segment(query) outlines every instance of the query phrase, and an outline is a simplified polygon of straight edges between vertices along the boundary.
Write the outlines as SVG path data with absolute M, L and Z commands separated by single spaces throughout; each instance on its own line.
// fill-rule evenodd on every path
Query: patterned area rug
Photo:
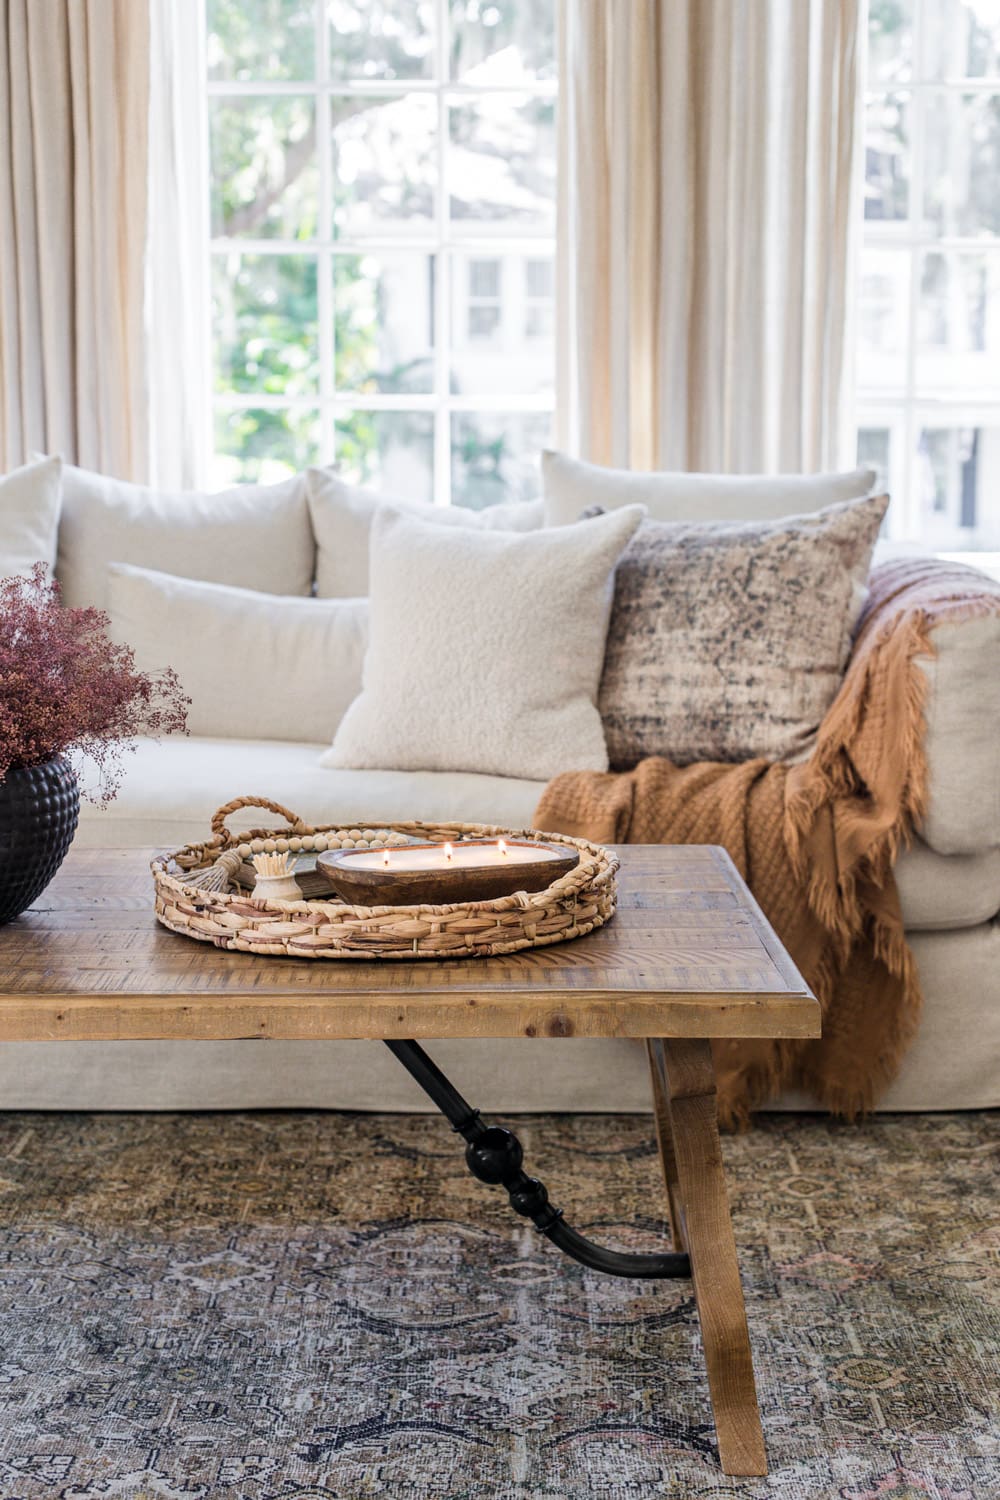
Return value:
M 725 1142 L 772 1475 L 765 1481 L 721 1476 L 689 1283 L 627 1283 L 581 1270 L 512 1216 L 502 1195 L 467 1176 L 455 1138 L 438 1118 L 277 1113 L 160 1116 L 0 1115 L 0 1182 L 3 1312 L 0 1339 L 0 1495 L 5 1500 L 615 1500 L 778 1500 L 990 1500 L 1000 1494 L 1000 1430 L 989 1408 L 998 1388 L 1000 1301 L 996 1115 L 885 1117 L 856 1129 L 811 1117 L 767 1117 L 754 1132 Z M 662 1247 L 661 1184 L 648 1117 L 551 1116 L 518 1121 L 527 1156 L 573 1224 L 624 1248 Z

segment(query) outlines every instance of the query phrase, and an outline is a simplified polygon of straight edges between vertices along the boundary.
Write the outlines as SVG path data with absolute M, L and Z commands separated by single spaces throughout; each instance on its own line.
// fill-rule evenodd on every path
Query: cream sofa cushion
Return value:
M 919 663 L 928 677 L 929 689 L 925 711 L 929 801 L 921 833 L 925 841 L 940 854 L 973 854 L 1000 846 L 1000 614 L 939 625 L 931 636 L 936 655 Z
M 116 562 L 156 569 L 174 575 L 278 594 L 307 595 L 312 591 L 315 548 L 309 518 L 304 476 L 267 486 L 244 485 L 217 493 L 166 493 L 66 466 L 63 472 L 63 500 L 59 531 L 57 571 L 67 606 L 107 606 L 107 563 Z
M 368 600 L 320 600 L 298 596 L 283 596 L 201 582 L 122 564 L 110 564 L 108 607 L 113 638 L 132 646 L 140 669 L 155 672 L 171 666 L 191 699 L 187 726 L 193 735 L 324 741 L 333 736 L 348 706 L 359 693 L 368 632 Z
M 333 767 L 471 771 L 541 780 L 570 769 L 607 770 L 607 750 L 596 700 L 604 653 L 615 563 L 642 520 L 642 507 L 631 507 L 567 528 L 525 534 L 449 529 L 402 511 L 380 511 L 372 527 L 370 639 L 362 692 L 347 712 L 323 764 Z
M 973 854 L 944 856 L 917 838 L 911 848 L 902 852 L 896 862 L 895 873 L 905 925 L 908 931 L 949 930 L 974 927 L 990 921 L 1000 913 L 1000 847 Z
M 0 577 L 26 573 L 39 561 L 51 570 L 55 561 L 60 507 L 62 461 L 58 458 L 42 458 L 10 472 L 0 478 Z
M 369 584 L 369 537 L 375 516 L 384 506 L 409 512 L 448 526 L 487 530 L 531 531 L 541 527 L 543 519 L 542 501 L 512 502 L 476 511 L 457 506 L 438 507 L 421 502 L 391 500 L 363 487 L 349 484 L 327 469 L 309 469 L 307 475 L 310 513 L 317 544 L 317 594 L 321 597 L 347 597 L 367 595 Z
M 210 817 L 217 807 L 239 795 L 263 795 L 284 805 L 311 823 L 343 823 L 349 827 L 381 820 L 469 821 L 529 828 L 544 782 L 458 773 L 329 770 L 319 765 L 322 743 L 171 737 L 161 741 L 139 739 L 133 754 L 126 757 L 124 781 L 117 798 L 105 809 L 84 802 L 75 842 L 78 847 L 172 847 L 207 836 Z M 244 829 L 270 820 L 271 815 L 249 809 L 230 820 L 230 827 Z
M 645 505 L 651 521 L 757 521 L 816 511 L 836 502 L 862 498 L 870 493 L 875 483 L 875 471 L 866 467 L 839 474 L 793 475 L 727 475 L 613 470 L 548 450 L 542 455 L 545 525 L 562 526 L 578 520 L 583 512 L 596 506 L 607 510 L 634 503 Z

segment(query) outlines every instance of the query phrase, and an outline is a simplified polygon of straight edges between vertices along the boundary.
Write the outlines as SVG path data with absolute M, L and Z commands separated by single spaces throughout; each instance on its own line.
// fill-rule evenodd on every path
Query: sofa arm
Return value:
M 932 556 L 911 554 L 881 561 L 872 568 L 842 691 L 821 727 L 815 758 L 827 771 L 868 781 L 875 818 L 888 818 L 899 833 L 908 817 L 928 847 L 943 855 L 976 855 L 1000 847 L 1000 581 L 976 568 Z M 915 739 L 923 753 L 921 767 L 912 763 Z M 890 749 L 896 740 L 904 751 L 898 757 Z
M 928 795 L 926 813 L 921 833 L 926 843 L 941 854 L 974 854 L 1000 846 L 1000 590 L 997 613 L 941 622 L 930 632 L 935 656 L 918 660 L 928 680 L 924 743 L 928 776 Z

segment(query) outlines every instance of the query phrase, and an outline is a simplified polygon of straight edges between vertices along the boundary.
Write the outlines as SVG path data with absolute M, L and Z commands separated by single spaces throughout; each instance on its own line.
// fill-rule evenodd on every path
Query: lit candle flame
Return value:
M 383 866 L 388 867 L 390 862 L 389 853 L 388 849 L 383 850 Z
M 502 856 L 506 856 L 508 852 L 507 843 L 502 839 L 498 839 L 498 849 Z
M 453 848 L 451 842 L 446 842 L 444 845 L 444 854 L 446 859 L 450 861 L 453 855 Z

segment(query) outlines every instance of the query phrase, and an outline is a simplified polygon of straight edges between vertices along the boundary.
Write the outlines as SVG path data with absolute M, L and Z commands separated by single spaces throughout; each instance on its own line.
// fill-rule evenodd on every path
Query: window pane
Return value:
M 434 74 L 434 0 L 327 0 L 327 13 L 330 24 L 330 75 L 334 81 L 401 80 L 431 78 Z
M 1000 392 L 1000 252 L 989 254 L 932 252 L 923 257 L 917 332 L 917 383 L 924 391 L 947 392 L 966 391 L 974 398 L 984 391 Z
M 926 142 L 924 212 L 932 230 L 943 236 L 1000 234 L 1000 94 L 965 95 L 949 90 L 932 90 L 926 96 L 925 130 Z
M 421 412 L 356 411 L 337 420 L 336 427 L 336 465 L 338 473 L 349 482 L 371 485 L 386 496 L 427 501 L 433 500 L 433 414 Z
M 478 342 L 495 340 L 499 334 L 501 326 L 501 310 L 499 306 L 474 304 L 469 307 L 467 320 L 468 338 Z M 456 383 L 455 389 L 461 389 L 460 385 Z
M 1000 7 L 988 0 L 934 0 L 924 0 L 924 46 L 923 70 L 924 76 L 942 78 L 1000 76 Z
M 906 219 L 909 208 L 910 154 L 910 99 L 907 94 L 879 95 L 867 102 L 865 108 L 865 219 L 871 221 L 890 221 Z
M 479 298 L 498 298 L 500 294 L 500 285 L 502 265 L 500 259 L 487 259 L 475 258 L 468 261 L 468 278 L 469 296 Z
M 293 396 L 316 392 L 319 378 L 316 262 L 312 255 L 244 255 L 229 253 L 213 256 L 212 277 L 216 388 L 224 392 L 241 391 Z
M 863 247 L 861 258 L 858 303 L 858 336 L 857 383 L 861 388 L 883 392 L 888 389 L 902 387 L 906 379 L 906 336 L 909 302 L 910 256 L 908 252 L 877 245 Z
M 451 24 L 451 77 L 458 80 L 494 84 L 517 84 L 532 80 L 548 80 L 556 77 L 556 0 L 475 0 L 450 0 Z
M 334 259 L 335 381 L 338 390 L 375 393 L 433 392 L 434 258 L 417 252 L 387 252 L 382 250 L 361 255 L 337 255 Z
M 526 291 L 529 297 L 551 299 L 553 295 L 554 283 L 554 266 L 551 258 L 541 259 L 534 258 L 526 260 L 525 269 Z
M 452 414 L 452 503 L 478 510 L 497 503 L 536 498 L 540 492 L 539 452 L 551 442 L 551 415 L 547 413 L 493 413 L 468 412 Z
M 450 212 L 456 230 L 482 235 L 485 223 L 493 234 L 555 233 L 555 179 L 556 167 L 553 100 L 502 94 L 460 103 L 452 102 L 450 109 L 450 149 L 448 165 Z
M 258 97 L 210 101 L 212 232 L 214 236 L 268 238 L 308 238 L 315 235 L 318 194 L 313 103 L 308 98 Z
M 502 401 L 514 394 L 551 394 L 554 388 L 555 351 L 553 346 L 552 259 L 512 251 L 502 257 L 488 259 L 460 254 L 453 255 L 450 381 L 453 393 L 496 396 Z M 529 288 L 548 289 L 548 294 L 529 295 Z
M 406 94 L 388 99 L 357 96 L 332 96 L 334 221 L 337 235 L 350 238 L 372 232 L 405 234 L 430 227 L 434 217 L 436 170 L 435 158 L 436 102 L 430 95 Z
M 888 490 L 890 485 L 890 464 L 891 430 L 887 428 L 863 428 L 858 431 L 857 462 L 859 466 L 872 467 L 876 472 L 876 489 L 881 490 Z
M 210 476 L 212 486 L 221 488 L 238 483 L 271 483 L 287 477 L 318 461 L 318 417 L 313 410 L 220 409 L 215 414 L 215 449 Z
M 207 0 L 207 59 L 210 78 L 229 81 L 312 80 L 315 73 L 315 0 Z
M 868 82 L 871 87 L 888 87 L 910 79 L 912 75 L 914 0 L 870 0 L 868 24 Z
M 994 550 L 1000 546 L 1000 424 L 988 427 L 956 426 L 950 427 L 924 426 L 919 434 L 914 472 L 922 520 L 922 539 L 941 550 L 972 548 Z

